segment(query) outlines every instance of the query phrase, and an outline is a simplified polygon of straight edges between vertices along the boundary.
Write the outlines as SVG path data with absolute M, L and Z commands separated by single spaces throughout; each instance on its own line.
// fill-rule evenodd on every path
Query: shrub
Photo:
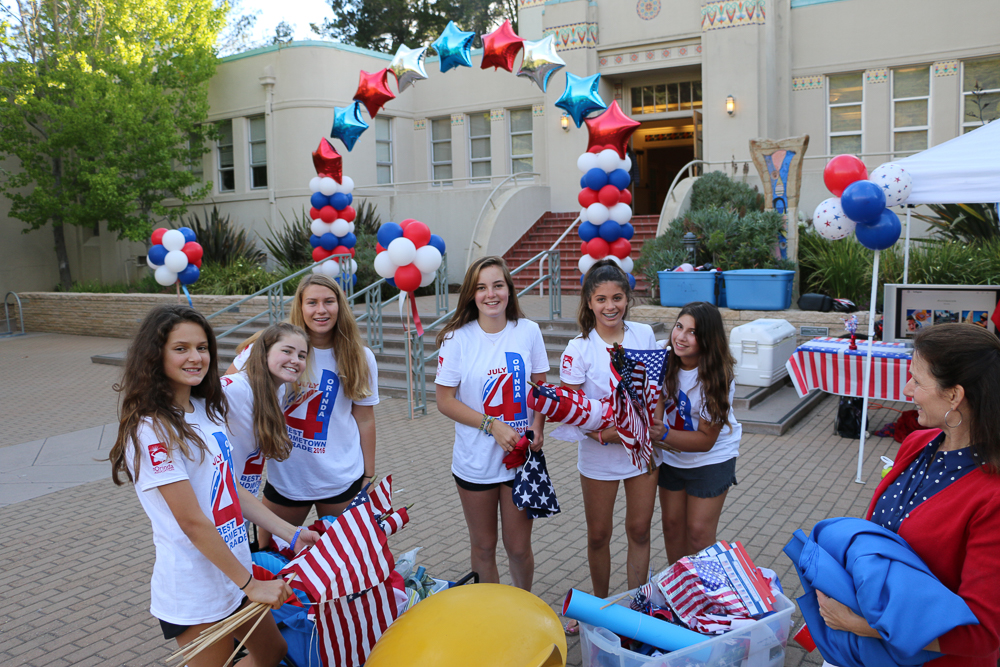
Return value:
M 289 274 L 283 271 L 269 272 L 259 263 L 240 258 L 233 261 L 226 265 L 206 262 L 203 264 L 199 280 L 189 287 L 190 292 L 201 294 L 224 295 L 249 295 L 261 290 Z M 286 285 L 285 293 L 294 290 L 294 285 L 290 288 Z
M 313 263 L 312 256 L 312 247 L 310 243 L 312 221 L 304 206 L 300 213 L 293 213 L 293 218 L 291 223 L 281 214 L 284 226 L 276 230 L 267 222 L 270 238 L 260 238 L 271 256 L 281 268 L 289 272 L 303 268 Z
M 735 210 L 741 218 L 751 211 L 764 211 L 764 197 L 753 187 L 732 180 L 722 171 L 707 173 L 696 180 L 692 188 L 691 211 L 697 211 L 706 209 L 713 206 Z
M 222 216 L 214 205 L 211 214 L 204 212 L 204 221 L 196 214 L 189 214 L 184 224 L 192 229 L 204 251 L 203 262 L 224 266 L 238 260 L 260 264 L 265 260 L 265 253 L 258 249 L 246 230 L 237 228 L 231 221 L 229 215 Z
M 914 213 L 913 216 L 932 225 L 932 232 L 937 239 L 970 243 L 1000 239 L 1000 220 L 994 204 L 930 204 L 929 207 L 934 215 Z

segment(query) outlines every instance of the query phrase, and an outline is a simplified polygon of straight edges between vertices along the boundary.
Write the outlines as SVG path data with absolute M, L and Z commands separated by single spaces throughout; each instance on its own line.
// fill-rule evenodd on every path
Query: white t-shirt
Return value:
M 180 626 L 219 621 L 238 609 L 244 594 L 224 573 L 207 559 L 186 536 L 157 487 L 188 479 L 202 510 L 210 518 L 232 551 L 249 571 L 252 567 L 248 540 L 234 477 L 230 443 L 226 428 L 212 422 L 207 416 L 203 399 L 191 398 L 195 410 L 184 418 L 208 446 L 203 459 L 201 450 L 192 445 L 192 459 L 184 458 L 179 451 L 170 452 L 155 434 L 150 420 L 144 420 L 137 433 L 141 460 L 136 478 L 132 456 L 126 456 L 140 502 L 151 521 L 156 554 L 151 583 L 151 613 L 157 618 Z
M 345 396 L 332 349 L 322 349 L 311 347 L 308 361 L 311 377 L 304 384 L 304 393 L 298 397 L 286 392 L 282 405 L 293 450 L 286 461 L 271 461 L 268 470 L 268 480 L 281 495 L 292 500 L 311 501 L 326 499 L 343 493 L 364 474 L 364 462 L 357 422 L 351 412 L 353 405 L 372 406 L 379 404 L 377 368 L 373 352 L 366 347 L 364 351 L 369 370 L 370 397 L 351 402 Z M 240 369 L 248 357 L 251 344 L 233 362 Z
M 735 380 L 729 387 L 730 410 L 728 416 L 728 424 L 724 425 L 714 446 L 707 452 L 691 452 L 675 453 L 659 450 L 660 461 L 679 468 L 694 468 L 723 462 L 738 456 L 739 445 L 742 433 L 742 427 L 736 419 L 732 406 L 735 393 Z M 673 399 L 667 397 L 664 421 L 670 428 L 688 431 L 697 431 L 700 420 L 708 418 L 705 410 L 701 384 L 698 378 L 698 368 L 690 370 L 678 369 L 678 396 Z
M 496 334 L 486 334 L 475 320 L 464 325 L 443 342 L 438 353 L 436 384 L 448 387 L 457 387 L 456 397 L 464 404 L 475 410 L 502 420 L 521 435 L 530 428 L 535 415 L 528 409 L 526 399 L 530 374 L 547 372 L 550 367 L 539 327 L 535 322 L 522 318 L 514 322 L 508 321 L 504 329 Z M 505 453 L 492 437 L 475 428 L 456 422 L 452 469 L 453 474 L 466 481 L 479 484 L 490 484 L 514 479 L 515 469 L 508 470 L 502 461 Z
M 237 481 L 253 495 L 257 496 L 261 486 L 265 460 L 254 434 L 253 414 L 254 400 L 253 394 L 248 378 L 243 371 L 237 374 L 221 377 L 222 385 L 229 407 L 227 423 L 231 437 L 233 465 Z M 280 387 L 278 394 L 279 405 L 283 395 L 284 387 Z
M 563 383 L 582 386 L 582 390 L 588 398 L 601 399 L 611 395 L 611 384 L 610 347 L 594 329 L 585 339 L 581 334 L 571 340 L 561 358 L 560 379 Z M 623 480 L 643 473 L 631 461 L 631 457 L 623 445 L 616 443 L 604 445 L 586 435 L 581 428 L 563 426 L 552 434 L 556 437 L 575 438 L 578 443 L 578 470 L 585 477 L 597 480 Z M 649 325 L 635 322 L 625 322 L 623 346 L 632 349 L 655 349 L 657 345 L 654 332 Z

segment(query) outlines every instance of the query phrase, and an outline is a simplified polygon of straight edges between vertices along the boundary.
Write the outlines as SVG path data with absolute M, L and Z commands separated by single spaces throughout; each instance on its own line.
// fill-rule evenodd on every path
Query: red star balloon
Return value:
M 361 70 L 358 89 L 353 99 L 359 101 L 364 104 L 370 116 L 374 118 L 379 110 L 389 101 L 395 97 L 387 85 L 388 68 L 371 74 Z
M 338 183 L 342 183 L 342 158 L 337 152 L 330 142 L 325 137 L 321 139 L 319 146 L 316 151 L 312 153 L 313 161 L 317 176 L 333 178 Z
M 640 123 L 627 117 L 621 110 L 616 100 L 612 102 L 606 110 L 596 117 L 585 119 L 589 134 L 588 151 L 596 147 L 606 148 L 610 147 L 617 151 L 620 157 L 624 159 L 626 155 L 626 149 L 629 138 L 640 125 Z
M 505 21 L 502 25 L 492 32 L 482 35 L 484 49 L 481 68 L 485 69 L 491 66 L 495 68 L 502 68 L 509 72 L 513 72 L 513 65 L 516 55 L 522 48 L 524 40 L 514 33 L 509 21 Z

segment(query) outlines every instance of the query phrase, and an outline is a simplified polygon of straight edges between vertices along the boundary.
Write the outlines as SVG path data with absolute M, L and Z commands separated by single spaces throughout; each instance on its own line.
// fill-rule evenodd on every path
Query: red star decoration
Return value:
M 389 101 L 396 97 L 387 86 L 388 68 L 375 73 L 360 72 L 359 86 L 353 99 L 361 102 L 366 108 L 371 118 L 375 117 L 378 111 Z
M 316 151 L 312 153 L 313 161 L 317 176 L 333 178 L 338 183 L 342 183 L 342 157 L 337 152 L 330 142 L 325 137 L 322 138 Z
M 629 138 L 640 125 L 640 123 L 627 117 L 621 110 L 615 99 L 604 112 L 595 117 L 586 119 L 589 135 L 588 152 L 597 147 L 614 149 L 624 159 Z
M 491 66 L 495 68 L 502 68 L 509 72 L 513 72 L 513 63 L 518 52 L 522 49 L 524 40 L 514 33 L 509 21 L 505 21 L 502 25 L 492 32 L 482 35 L 484 49 L 481 68 L 486 69 Z

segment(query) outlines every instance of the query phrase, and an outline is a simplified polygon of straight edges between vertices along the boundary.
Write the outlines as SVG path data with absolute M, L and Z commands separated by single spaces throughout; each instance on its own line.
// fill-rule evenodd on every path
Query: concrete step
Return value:
M 745 433 L 752 434 L 764 434 L 778 436 L 783 434 L 807 415 L 825 398 L 826 394 L 818 390 L 814 390 L 801 399 L 790 382 L 781 382 L 768 389 L 772 390 L 765 393 L 758 391 L 764 388 L 737 385 L 737 395 L 742 398 L 734 400 L 734 412 Z M 737 400 L 743 401 L 741 405 L 736 405 Z

